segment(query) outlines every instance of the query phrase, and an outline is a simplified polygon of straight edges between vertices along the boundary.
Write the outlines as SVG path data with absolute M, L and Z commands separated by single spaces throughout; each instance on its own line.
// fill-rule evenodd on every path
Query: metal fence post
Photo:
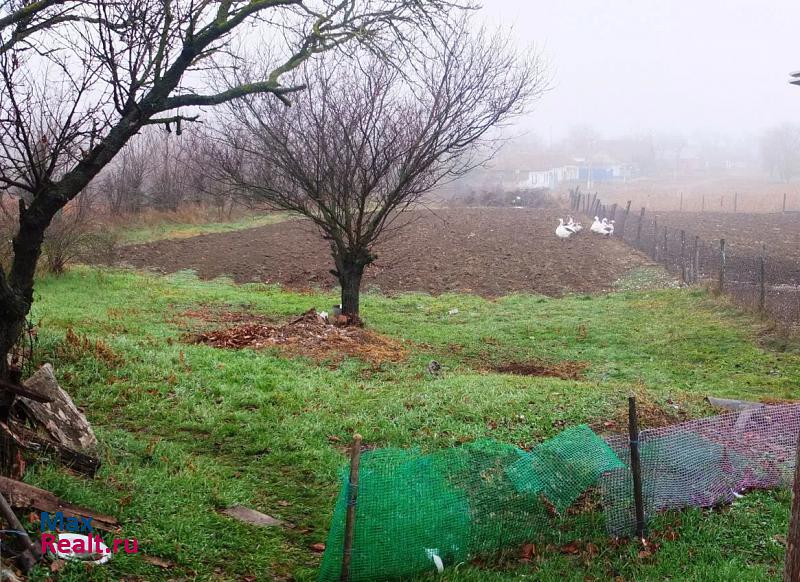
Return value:
M 658 228 L 657 217 L 654 217 L 653 226 L 653 250 L 652 252 L 653 260 L 657 262 L 658 260 Z
M 759 282 L 760 286 L 759 303 L 759 309 L 762 319 L 765 315 L 766 288 L 765 279 L 765 256 L 766 252 L 765 248 L 765 244 L 762 244 L 762 252 L 759 259 Z
M 640 213 L 639 222 L 637 228 L 636 240 L 637 244 L 640 242 L 641 237 L 641 233 L 645 211 L 645 207 L 642 207 Z
M 681 242 L 680 255 L 681 271 L 682 282 L 685 286 L 688 282 L 687 277 L 687 269 L 685 257 L 685 230 L 681 230 Z
M 636 535 L 640 540 L 644 540 L 647 534 L 647 527 L 644 506 L 639 437 L 638 421 L 635 396 L 628 397 L 629 411 L 629 438 L 631 467 L 633 482 L 636 523 Z

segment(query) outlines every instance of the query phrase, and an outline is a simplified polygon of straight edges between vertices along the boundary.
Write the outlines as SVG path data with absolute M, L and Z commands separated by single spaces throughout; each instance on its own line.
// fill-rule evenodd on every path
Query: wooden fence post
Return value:
M 720 264 L 718 286 L 718 293 L 722 293 L 724 291 L 725 273 L 726 261 L 725 240 L 724 238 L 720 240 Z
M 687 270 L 685 256 L 685 248 L 686 244 L 685 235 L 685 230 L 681 230 L 681 241 L 680 254 L 681 272 L 682 282 L 685 286 L 688 282 L 687 277 Z
M 680 192 L 680 200 L 679 211 L 682 212 L 683 210 L 683 192 Z
M 636 523 L 636 535 L 640 540 L 644 540 L 647 534 L 647 527 L 644 506 L 639 437 L 638 421 L 635 396 L 629 396 L 628 403 L 630 457 L 633 482 Z
M 800 434 L 798 437 L 796 456 L 796 462 L 792 492 L 792 503 L 789 528 L 788 531 L 785 558 L 784 576 L 783 578 L 784 582 L 795 582 L 800 579 Z
M 696 235 L 694 243 L 693 272 L 693 283 L 697 283 L 699 279 L 699 243 L 699 236 Z
M 786 207 L 787 195 L 785 192 L 783 195 L 783 203 L 782 212 L 785 213 L 786 213 Z
M 701 212 L 704 212 L 705 210 L 705 194 L 703 194 L 701 200 Z
M 665 264 L 668 259 L 668 237 L 667 226 L 664 226 L 663 235 L 663 256 L 662 260 Z
M 614 203 L 611 208 L 611 213 L 610 211 L 611 219 L 611 220 L 615 220 L 616 219 L 617 205 L 618 207 L 617 203 Z
M 340 578 L 341 582 L 348 582 L 350 578 L 350 567 L 352 559 L 352 549 L 354 537 L 354 531 L 357 499 L 358 493 L 358 478 L 360 459 L 362 438 L 360 434 L 354 434 L 351 452 L 350 472 L 348 486 L 348 498 L 344 536 L 344 545 L 341 574 Z
M 734 195 L 734 205 L 733 209 L 734 213 L 737 213 L 738 205 L 738 192 L 735 192 Z
M 625 235 L 626 227 L 630 211 L 631 203 L 630 199 L 627 203 L 624 215 L 623 214 L 621 229 L 621 235 L 624 240 Z
M 636 241 L 638 244 L 641 238 L 641 233 L 645 211 L 645 207 L 642 207 L 640 213 L 639 222 L 637 228 Z

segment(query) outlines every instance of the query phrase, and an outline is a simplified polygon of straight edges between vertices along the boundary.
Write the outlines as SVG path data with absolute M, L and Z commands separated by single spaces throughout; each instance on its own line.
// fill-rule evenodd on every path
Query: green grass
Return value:
M 130 227 L 123 227 L 118 230 L 119 236 L 119 244 L 124 245 L 140 244 L 162 240 L 187 238 L 207 234 L 230 232 L 274 224 L 291 218 L 284 213 L 272 213 L 265 215 L 258 215 L 248 216 L 231 221 L 202 223 L 159 222 L 147 225 L 134 225 Z
M 275 351 L 229 351 L 187 344 L 181 338 L 202 323 L 181 314 L 199 308 L 250 310 L 279 319 L 335 303 L 334 295 L 288 293 L 276 287 L 199 281 L 190 272 L 164 277 L 82 268 L 39 282 L 33 319 L 41 323 L 37 358 L 53 362 L 63 385 L 86 411 L 102 443 L 104 467 L 93 481 L 73 476 L 51 466 L 37 465 L 25 477 L 71 501 L 119 517 L 125 537 L 137 537 L 142 552 L 175 562 L 172 570 L 162 570 L 135 556 L 118 555 L 109 565 L 89 571 L 75 564 L 58 573 L 58 580 L 162 580 L 313 579 L 320 558 L 308 546 L 324 541 L 338 488 L 337 472 L 345 461 L 342 445 L 357 430 L 370 445 L 442 447 L 481 437 L 528 445 L 555 434 L 564 426 L 621 416 L 631 389 L 669 410 L 668 399 L 693 416 L 710 413 L 702 399 L 708 395 L 746 399 L 799 397 L 800 355 L 769 352 L 759 347 L 756 321 L 698 290 L 665 289 L 554 299 L 519 294 L 494 301 L 463 295 L 403 295 L 393 298 L 368 293 L 363 300 L 363 317 L 378 332 L 413 342 L 407 361 L 375 367 L 351 358 L 337 367 L 283 357 Z M 695 510 L 663 515 L 654 526 L 656 533 L 670 526 L 677 534 L 651 556 L 640 556 L 635 545 L 612 543 L 604 533 L 601 513 L 586 514 L 560 522 L 537 547 L 536 559 L 524 566 L 514 560 L 462 566 L 443 575 L 446 580 L 609 580 L 767 580 L 779 578 L 788 513 L 788 493 L 752 493 L 731 507 L 712 512 Z M 490 363 L 529 359 L 586 361 L 586 379 L 575 381 L 507 376 L 483 371 Z M 217 510 L 237 502 L 292 523 L 292 528 L 257 529 L 222 517 Z M 107 344 L 122 361 L 65 346 L 65 332 L 69 328 Z M 597 556 L 562 554 L 558 548 L 573 540 L 598 546 Z M 444 374 L 436 379 L 424 371 L 430 358 L 442 362 Z M 54 576 L 43 569 L 33 579 Z

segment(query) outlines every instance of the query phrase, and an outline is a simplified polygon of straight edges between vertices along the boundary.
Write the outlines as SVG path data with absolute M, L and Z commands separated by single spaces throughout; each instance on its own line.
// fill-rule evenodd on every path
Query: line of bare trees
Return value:
M 159 126 L 179 133 L 205 115 L 206 109 L 249 96 L 264 95 L 285 107 L 307 87 L 288 75 L 321 54 L 339 50 L 369 52 L 389 61 L 401 61 L 426 36 L 446 28 L 456 14 L 470 8 L 470 0 L 147 0 L 0 0 L 0 190 L 16 199 L 18 211 L 8 264 L 0 267 L 0 422 L 7 418 L 21 372 L 10 364 L 9 356 L 22 335 L 34 297 L 35 275 L 48 228 L 61 211 L 113 162 L 131 140 L 149 126 Z M 260 75 L 245 82 L 218 87 L 208 81 L 208 70 L 233 70 L 243 62 L 236 49 L 239 43 L 250 48 L 262 42 Z M 134 160 L 111 169 L 134 185 L 139 175 Z M 168 164 L 162 167 L 164 183 L 178 181 Z M 9 468 L 12 457 L 2 453 L 0 469 Z
M 222 184 L 214 182 L 207 169 L 213 161 L 210 157 L 211 151 L 206 145 L 206 137 L 194 128 L 187 129 L 179 136 L 167 132 L 159 128 L 149 128 L 133 139 L 98 177 L 93 188 L 92 195 L 100 210 L 116 215 L 136 214 L 146 209 L 174 211 L 188 204 L 200 204 L 218 207 L 221 213 L 225 211 L 230 212 L 234 199 Z

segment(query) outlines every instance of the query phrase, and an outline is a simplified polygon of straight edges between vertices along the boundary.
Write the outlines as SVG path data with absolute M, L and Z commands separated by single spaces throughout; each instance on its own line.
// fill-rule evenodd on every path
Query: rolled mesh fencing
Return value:
M 364 453 L 361 461 L 350 574 L 351 581 L 397 579 L 446 567 L 505 549 L 513 549 L 541 538 L 582 494 L 595 486 L 600 492 L 608 534 L 615 536 L 632 536 L 635 532 L 635 512 L 628 436 L 615 435 L 602 439 L 584 424 L 566 430 L 529 451 L 487 439 L 426 454 L 416 449 L 380 449 Z M 642 430 L 639 439 L 645 515 L 648 520 L 661 511 L 689 507 L 708 507 L 729 502 L 749 490 L 791 485 L 800 423 L 800 404 L 756 407 L 661 428 Z M 350 470 L 345 468 L 319 575 L 320 582 L 340 579 Z

